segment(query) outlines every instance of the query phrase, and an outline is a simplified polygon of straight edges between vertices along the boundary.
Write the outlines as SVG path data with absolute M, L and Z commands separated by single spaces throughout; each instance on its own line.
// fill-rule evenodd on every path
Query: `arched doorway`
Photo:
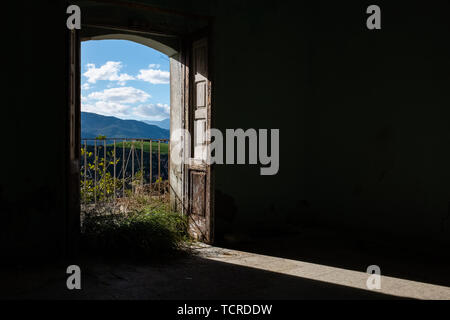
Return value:
M 207 131 L 211 126 L 211 84 L 208 65 L 209 45 L 207 33 L 203 32 L 196 35 L 182 36 L 155 36 L 150 32 L 143 31 L 136 35 L 136 29 L 130 30 L 91 25 L 79 31 L 75 30 L 70 33 L 70 95 L 69 108 L 70 130 L 70 145 L 69 165 L 71 169 L 68 177 L 69 189 L 68 200 L 69 204 L 68 231 L 68 240 L 69 248 L 76 248 L 80 222 L 79 212 L 80 204 L 80 133 L 80 42 L 87 40 L 102 40 L 106 39 L 127 40 L 142 44 L 157 50 L 169 56 L 170 62 L 170 122 L 171 132 L 179 130 L 190 133 L 188 136 L 171 134 L 170 149 L 177 145 L 182 147 L 177 149 L 184 161 L 180 163 L 169 160 L 169 185 L 172 208 L 189 216 L 189 230 L 192 236 L 198 240 L 211 244 L 214 240 L 213 174 L 211 166 L 195 150 L 200 144 L 206 146 L 210 141 L 207 135 Z

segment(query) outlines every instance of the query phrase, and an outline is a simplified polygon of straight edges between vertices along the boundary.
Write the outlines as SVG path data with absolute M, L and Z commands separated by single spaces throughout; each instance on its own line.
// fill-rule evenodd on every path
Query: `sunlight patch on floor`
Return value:
M 288 275 L 313 280 L 365 290 L 369 290 L 367 286 L 367 282 L 369 275 L 364 271 L 361 272 L 306 262 L 262 255 L 251 253 L 202 245 L 197 245 L 195 251 L 204 258 L 215 261 Z M 444 300 L 450 299 L 450 287 L 442 286 L 385 276 L 381 276 L 381 290 L 373 290 L 373 292 L 406 298 L 421 299 Z

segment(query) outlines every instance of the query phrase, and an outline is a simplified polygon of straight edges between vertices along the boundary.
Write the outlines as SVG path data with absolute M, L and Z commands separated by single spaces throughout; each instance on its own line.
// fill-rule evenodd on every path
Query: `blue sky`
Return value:
M 130 41 L 120 40 L 100 40 L 98 41 L 86 41 L 81 43 L 81 79 L 82 111 L 117 117 L 123 119 L 158 121 L 169 118 L 170 112 L 169 57 L 151 48 Z

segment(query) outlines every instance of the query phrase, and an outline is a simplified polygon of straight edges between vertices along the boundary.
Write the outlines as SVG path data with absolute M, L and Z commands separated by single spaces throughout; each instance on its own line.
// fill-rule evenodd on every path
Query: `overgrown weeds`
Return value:
M 84 249 L 97 255 L 116 257 L 150 258 L 171 255 L 185 251 L 189 240 L 187 232 L 187 220 L 185 216 L 170 210 L 168 194 L 159 195 L 157 196 L 142 192 L 138 192 L 128 197 L 106 205 L 96 206 L 84 211 L 82 218 L 82 242 Z

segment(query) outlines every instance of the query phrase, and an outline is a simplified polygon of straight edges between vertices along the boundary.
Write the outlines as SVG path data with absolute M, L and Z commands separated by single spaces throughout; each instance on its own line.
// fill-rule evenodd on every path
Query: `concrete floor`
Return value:
M 420 299 L 450 299 L 450 287 L 387 276 L 382 276 L 382 289 L 374 291 L 367 290 L 366 283 L 368 276 L 363 269 L 358 271 L 308 262 L 228 249 L 199 245 L 194 246 L 194 255 L 184 256 L 167 262 L 142 263 L 120 262 L 109 262 L 99 259 L 85 259 L 79 263 L 82 271 L 82 291 L 70 291 L 66 289 L 65 265 L 30 268 L 25 267 L 2 270 L 0 276 L 3 280 L 0 298 L 5 299 L 166 299 L 188 300 L 205 299 L 209 300 L 222 299 L 397 299 L 407 298 Z
M 342 291 L 345 291 L 345 287 L 364 290 L 369 292 L 380 293 L 391 297 L 421 299 L 444 300 L 450 300 L 450 287 L 431 284 L 386 276 L 381 277 L 381 290 L 369 290 L 367 287 L 367 281 L 369 276 L 366 272 L 350 270 L 306 262 L 233 250 L 206 247 L 201 249 L 203 256 L 214 261 L 232 264 L 238 266 L 248 267 L 263 271 L 268 271 L 287 276 L 318 281 L 317 285 L 322 284 L 329 284 L 343 286 Z M 351 294 L 363 294 L 354 292 Z

